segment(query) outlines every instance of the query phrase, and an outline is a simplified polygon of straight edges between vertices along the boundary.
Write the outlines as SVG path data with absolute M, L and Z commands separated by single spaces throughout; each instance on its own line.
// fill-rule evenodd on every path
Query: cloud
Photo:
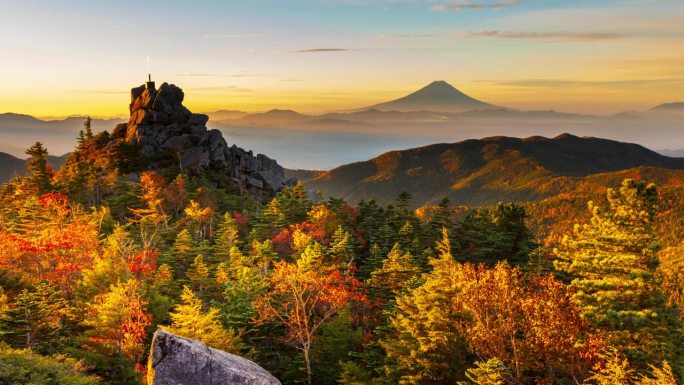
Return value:
M 624 35 L 613 33 L 577 33 L 555 32 L 542 32 L 520 31 L 483 30 L 479 31 L 469 32 L 466 36 L 473 37 L 498 38 L 511 39 L 538 40 L 560 42 L 592 42 L 597 41 L 617 39 L 625 37 Z
M 379 39 L 422 39 L 433 38 L 438 37 L 438 35 L 433 33 L 427 33 L 425 34 L 382 34 L 375 36 Z
M 560 88 L 595 87 L 628 87 L 638 85 L 652 85 L 684 83 L 684 77 L 671 77 L 669 78 L 651 78 L 633 79 L 611 80 L 598 80 L 600 81 L 582 80 L 552 79 L 524 79 L 505 81 L 482 80 L 477 82 L 489 83 L 500 86 L 516 87 L 521 88 L 551 88 L 555 89 Z
M 341 52 L 348 51 L 348 49 L 338 48 L 312 48 L 310 49 L 304 49 L 292 51 L 289 51 L 289 53 L 308 53 L 327 52 Z
M 492 9 L 497 10 L 518 4 L 521 0 L 501 0 L 493 2 L 488 2 L 465 0 L 457 0 L 459 1 L 454 1 L 448 4 L 441 4 L 431 7 L 432 10 L 439 11 L 459 11 L 469 9 L 469 10 L 488 9 Z

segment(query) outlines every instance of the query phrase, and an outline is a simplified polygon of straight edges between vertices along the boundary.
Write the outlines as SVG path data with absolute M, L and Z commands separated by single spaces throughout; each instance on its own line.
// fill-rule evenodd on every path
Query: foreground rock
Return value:
M 194 114 L 183 105 L 184 93 L 180 88 L 172 84 L 164 83 L 157 90 L 153 81 L 131 90 L 130 118 L 126 128 L 125 141 L 141 144 L 144 155 L 150 156 L 163 152 L 172 155 L 177 161 L 179 166 L 183 171 L 195 174 L 208 170 L 214 170 L 231 178 L 242 190 L 246 190 L 258 197 L 267 196 L 282 189 L 287 183 L 283 168 L 275 161 L 261 154 L 254 156 L 252 151 L 246 151 L 234 145 L 229 147 L 221 132 L 215 129 L 207 130 L 208 115 Z
M 198 341 L 181 337 L 163 330 L 157 330 L 153 338 L 151 352 L 148 365 L 148 385 L 280 385 L 280 382 L 267 371 L 255 363 L 244 358 L 211 348 Z

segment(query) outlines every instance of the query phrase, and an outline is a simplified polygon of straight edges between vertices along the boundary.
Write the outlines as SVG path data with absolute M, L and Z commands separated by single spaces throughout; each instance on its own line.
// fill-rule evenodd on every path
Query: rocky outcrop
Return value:
M 220 131 L 215 129 L 207 129 L 208 116 L 203 114 L 194 114 L 183 105 L 184 93 L 180 88 L 172 84 L 164 83 L 157 90 L 153 81 L 131 90 L 130 118 L 126 130 L 125 141 L 140 143 L 144 155 L 152 155 L 160 151 L 164 151 L 175 156 L 182 171 L 196 174 L 206 170 L 217 170 L 233 179 L 241 188 L 261 197 L 280 190 L 287 184 L 283 169 L 276 161 L 261 154 L 254 156 L 252 151 L 246 151 L 234 145 L 229 146 Z
M 198 341 L 181 337 L 160 329 L 154 334 L 148 365 L 148 371 L 147 384 L 152 385 L 280 385 L 280 382 L 267 371 L 252 361 L 226 352 L 211 348 Z

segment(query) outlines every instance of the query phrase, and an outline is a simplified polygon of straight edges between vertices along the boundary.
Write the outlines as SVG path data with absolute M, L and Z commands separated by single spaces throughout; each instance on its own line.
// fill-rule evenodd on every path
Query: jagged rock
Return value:
M 198 173 L 209 169 L 218 170 L 233 179 L 242 188 L 246 187 L 248 191 L 261 198 L 278 191 L 287 185 L 284 170 L 276 161 L 260 154 L 255 157 L 251 151 L 246 151 L 234 145 L 229 146 L 221 132 L 215 129 L 207 130 L 208 115 L 194 114 L 183 105 L 184 93 L 180 88 L 172 84 L 163 83 L 157 91 L 153 81 L 145 85 L 131 89 L 130 118 L 126 128 L 126 141 L 140 143 L 144 155 L 152 155 L 159 151 L 168 151 L 180 159 L 180 164 L 184 170 L 193 173 Z
M 153 337 L 151 351 L 148 364 L 148 373 L 147 384 L 152 385 L 280 385 L 280 382 L 267 371 L 252 361 L 226 352 L 211 348 L 198 341 L 178 336 L 163 330 L 157 330 Z

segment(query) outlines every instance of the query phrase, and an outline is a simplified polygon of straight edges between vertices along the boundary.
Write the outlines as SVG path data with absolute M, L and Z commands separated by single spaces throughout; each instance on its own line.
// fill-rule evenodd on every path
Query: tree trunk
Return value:
M 310 385 L 312 384 L 312 375 L 311 364 L 309 354 L 309 349 L 307 346 L 304 350 L 304 357 L 306 366 L 307 374 L 307 384 Z

